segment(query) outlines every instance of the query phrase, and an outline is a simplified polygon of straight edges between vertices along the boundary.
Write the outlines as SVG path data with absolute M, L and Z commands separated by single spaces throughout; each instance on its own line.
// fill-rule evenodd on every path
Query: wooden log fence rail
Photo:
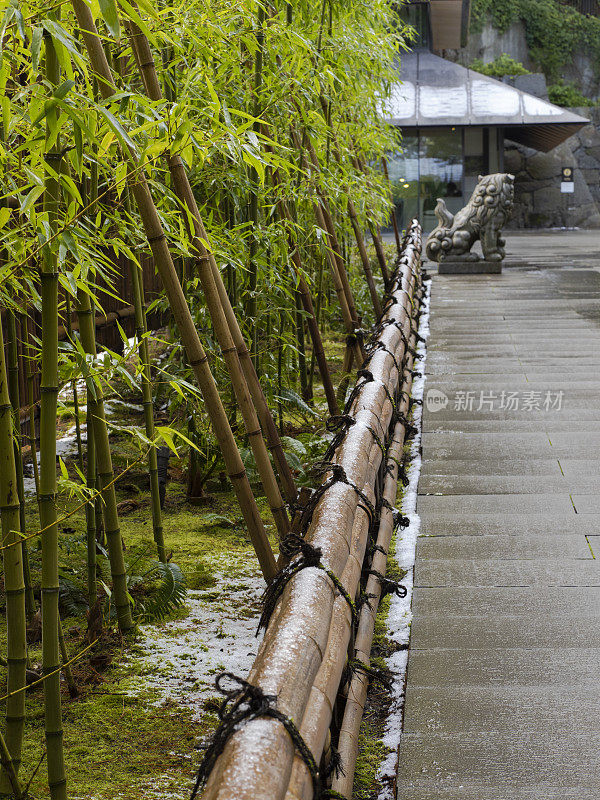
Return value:
M 323 463 L 316 465 L 324 477 L 321 486 L 308 498 L 282 550 L 289 560 L 267 588 L 263 618 L 265 634 L 247 681 L 235 679 L 233 688 L 223 690 L 226 697 L 220 712 L 221 723 L 202 760 L 193 797 L 202 789 L 204 800 L 309 800 L 314 797 L 350 797 L 357 749 L 357 733 L 364 704 L 365 679 L 376 611 L 382 591 L 404 591 L 384 578 L 387 553 L 393 530 L 406 522 L 394 507 L 403 447 L 413 428 L 408 421 L 419 311 L 422 289 L 420 274 L 421 228 L 415 219 L 407 231 L 384 304 L 383 315 L 366 346 L 367 356 L 359 371 L 357 382 L 342 415 L 331 418 L 330 426 L 337 431 Z M 336 771 L 338 747 L 342 753 L 342 772 Z

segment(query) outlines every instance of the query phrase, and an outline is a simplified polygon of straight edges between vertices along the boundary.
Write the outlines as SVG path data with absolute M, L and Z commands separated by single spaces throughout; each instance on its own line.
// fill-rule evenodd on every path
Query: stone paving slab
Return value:
M 536 534 L 523 533 L 518 536 L 504 534 L 447 536 L 421 536 L 418 542 L 417 553 L 419 559 L 438 559 L 442 558 L 459 559 L 471 558 L 475 559 L 488 557 L 491 552 L 497 560 L 536 559 L 541 557 L 594 558 L 585 535 L 568 533 L 558 534 L 550 538 L 544 531 Z
M 419 508 L 424 517 L 431 513 L 444 514 L 448 516 L 469 512 L 482 514 L 489 513 L 499 513 L 507 515 L 533 513 L 547 513 L 566 514 L 570 511 L 575 513 L 569 493 L 566 489 L 561 493 L 527 495 L 529 494 L 483 494 L 469 495 L 419 496 Z
M 600 800 L 600 558 L 600 477 L 600 270 L 507 270 L 500 276 L 434 276 L 428 349 L 422 473 L 418 501 L 421 527 L 414 578 L 413 613 L 397 800 Z M 562 394 L 560 409 L 513 408 L 509 411 L 480 401 L 482 392 L 499 398 L 502 392 Z M 428 410 L 427 395 L 434 389 L 448 397 L 445 409 Z M 458 398 L 474 393 L 467 408 Z
M 454 587 L 416 587 L 413 600 L 431 615 L 447 613 L 451 616 L 456 617 L 461 615 L 472 616 L 479 614 L 486 617 L 519 616 L 535 616 L 552 612 L 558 616 L 569 614 L 584 617 L 596 618 L 600 612 L 600 587 L 512 587 L 508 596 L 505 588 L 488 587 L 484 593 L 480 588 L 462 588 L 458 593 Z M 415 673 L 415 679 L 418 683 L 419 674 Z
M 576 412 L 569 408 L 568 413 L 563 412 L 557 414 L 552 417 L 548 414 L 546 418 L 522 419 L 511 420 L 508 424 L 506 418 L 499 417 L 491 419 L 487 413 L 479 414 L 477 418 L 466 418 L 456 414 L 452 418 L 446 417 L 442 418 L 432 414 L 428 420 L 428 429 L 430 433 L 446 433 L 457 431 L 472 433 L 495 432 L 505 432 L 509 426 L 512 432 L 533 432 L 540 429 L 540 422 L 543 422 L 544 432 L 550 437 L 550 433 L 571 431 L 584 432 L 590 429 L 595 422 L 600 427 L 600 409 L 591 409 L 587 411 L 587 418 L 583 417 L 586 413 L 582 408 Z
M 600 530 L 600 514 L 593 515 L 568 513 L 564 514 L 542 514 L 510 515 L 499 513 L 482 514 L 465 512 L 449 517 L 447 513 L 433 513 L 429 512 L 421 518 L 421 534 L 428 537 L 439 536 L 486 535 L 502 534 L 520 536 L 536 534 L 550 538 L 568 533 L 576 533 L 589 536 L 597 535 Z
M 403 786 L 399 800 L 459 800 L 598 800 L 597 790 L 584 787 L 561 787 L 544 785 L 538 788 L 518 789 L 511 787 L 506 788 L 481 784 L 475 785 L 461 783 L 458 788 L 449 788 L 437 785 L 434 790 L 421 788 L 407 788 Z
M 560 729 L 563 735 L 585 734 L 592 735 L 597 734 L 600 715 L 600 696 L 590 696 L 588 688 L 568 685 L 562 687 L 487 687 L 455 687 L 450 698 L 443 689 L 410 686 L 406 696 L 405 705 L 407 720 L 404 728 L 407 733 L 425 731 L 440 734 L 466 733 L 493 731 L 516 735 L 535 733 L 541 729 Z M 520 708 L 520 713 L 515 715 L 515 707 Z
M 412 634 L 414 647 L 422 649 L 435 638 L 437 647 L 465 650 L 486 650 L 504 647 L 509 650 L 513 648 L 535 647 L 540 648 L 593 647 L 600 648 L 600 629 L 597 623 L 597 617 L 582 617 L 575 614 L 563 614 L 560 620 L 554 613 L 519 615 L 504 615 L 486 620 L 485 628 L 481 627 L 479 614 L 455 616 L 438 614 L 424 614 Z M 444 686 L 439 686 L 439 692 L 447 691 Z M 449 699 L 455 692 L 447 692 Z
M 400 751 L 400 799 L 404 785 L 417 785 L 433 792 L 441 786 L 458 788 L 467 776 L 470 784 L 482 783 L 514 788 L 550 786 L 559 787 L 583 786 L 591 789 L 600 786 L 600 769 L 598 765 L 598 735 L 573 734 L 559 733 L 554 728 L 551 735 L 541 736 L 539 732 L 518 734 L 491 732 L 454 735 L 410 733 L 403 736 Z
M 464 650 L 456 648 L 432 648 L 420 649 L 411 644 L 408 674 L 408 685 L 438 687 L 442 684 L 448 688 L 448 698 L 452 696 L 456 687 L 467 686 L 527 686 L 538 687 L 542 685 L 560 688 L 565 685 L 582 686 L 588 687 L 590 696 L 597 692 L 598 682 L 598 665 L 600 661 L 600 647 L 537 647 L 531 646 L 507 648 L 503 646 L 495 648 Z
M 469 457 L 485 460 L 497 458 L 533 459 L 554 457 L 560 459 L 572 458 L 576 453 L 579 458 L 594 459 L 600 454 L 600 433 L 591 434 L 575 433 L 569 436 L 558 432 L 550 440 L 545 432 L 535 433 L 516 432 L 512 433 L 470 433 L 452 432 L 450 433 L 426 433 L 423 438 L 423 453 L 426 458 L 445 458 L 449 459 Z
M 436 462 L 432 462 L 428 471 L 420 480 L 419 494 L 423 496 L 430 495 L 536 494 L 550 491 L 571 494 L 576 491 L 582 494 L 595 494 L 597 507 L 594 512 L 600 512 L 600 460 L 597 465 L 599 473 L 597 477 L 575 477 L 567 478 L 560 474 L 544 474 L 536 476 L 484 475 L 475 475 L 435 474 Z M 580 511 L 573 499 L 576 510 Z
M 524 458 L 518 459 L 512 457 L 489 459 L 459 459 L 433 458 L 424 462 L 422 472 L 424 476 L 438 474 L 464 476 L 480 475 L 515 476 L 526 476 L 533 477 L 542 475 L 586 478 L 600 474 L 600 452 L 597 458 L 592 459 L 546 458 L 540 458 L 528 460 Z
M 446 586 L 465 587 L 566 586 L 600 586 L 600 566 L 597 559 L 565 560 L 560 557 L 516 560 L 509 561 L 493 558 L 493 550 L 489 558 L 467 559 L 460 560 L 436 559 L 421 560 L 415 567 L 415 586 Z

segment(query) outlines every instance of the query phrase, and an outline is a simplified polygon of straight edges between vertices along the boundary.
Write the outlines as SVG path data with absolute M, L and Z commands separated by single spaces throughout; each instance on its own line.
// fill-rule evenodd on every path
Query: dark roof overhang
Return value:
M 391 99 L 384 115 L 390 123 L 406 130 L 412 128 L 489 126 L 503 128 L 506 137 L 533 148 L 546 152 L 554 148 L 590 121 L 585 118 L 528 93 L 439 57 L 425 50 L 418 50 L 401 55 L 400 80 L 393 88 Z

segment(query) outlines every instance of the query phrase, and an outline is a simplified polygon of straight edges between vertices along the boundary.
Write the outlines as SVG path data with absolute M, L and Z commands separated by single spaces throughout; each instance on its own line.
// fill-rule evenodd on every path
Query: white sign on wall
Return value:
M 562 173 L 561 189 L 561 193 L 574 193 L 574 184 L 573 167 L 563 167 L 561 171 Z

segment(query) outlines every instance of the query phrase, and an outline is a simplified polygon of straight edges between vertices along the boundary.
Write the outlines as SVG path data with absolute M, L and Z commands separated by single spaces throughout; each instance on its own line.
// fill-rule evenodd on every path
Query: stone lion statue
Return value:
M 443 199 L 438 197 L 435 213 L 439 223 L 428 238 L 426 246 L 427 257 L 433 261 L 479 261 L 480 257 L 475 253 L 470 252 L 475 242 L 479 239 L 482 247 L 483 257 L 486 261 L 502 261 L 505 255 L 505 242 L 501 237 L 501 230 L 510 216 L 513 208 L 514 188 L 514 176 L 507 173 L 497 173 L 485 176 L 479 176 L 478 183 L 467 205 L 453 216 L 448 210 Z

